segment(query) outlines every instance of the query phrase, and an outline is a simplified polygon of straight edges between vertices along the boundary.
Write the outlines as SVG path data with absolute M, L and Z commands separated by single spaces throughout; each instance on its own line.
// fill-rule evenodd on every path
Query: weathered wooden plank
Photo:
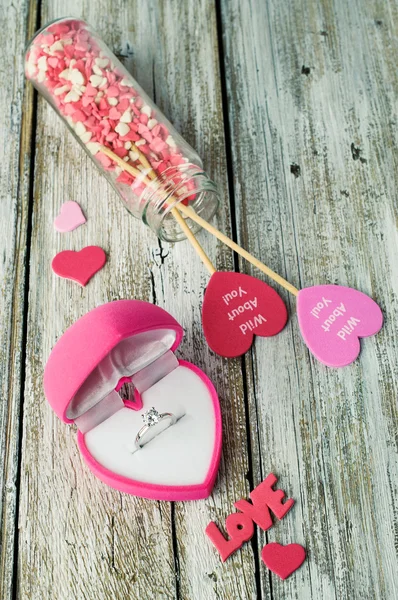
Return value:
M 244 393 L 240 361 L 224 360 L 210 352 L 203 337 L 200 314 L 204 290 L 209 278 L 208 273 L 200 267 L 198 258 L 187 253 L 186 246 L 179 244 L 174 247 L 168 260 L 174 276 L 164 279 L 164 294 L 161 300 L 170 311 L 178 315 L 186 330 L 185 339 L 181 347 L 181 353 L 208 373 L 216 385 L 221 401 L 224 431 L 223 459 L 216 487 L 210 499 L 206 501 L 176 504 L 175 511 L 181 598 L 206 600 L 239 598 L 256 599 L 255 564 L 250 545 L 246 546 L 242 553 L 230 559 L 227 566 L 222 564 L 218 555 L 205 536 L 204 529 L 213 518 L 222 526 L 225 518 L 233 509 L 233 502 L 238 498 L 246 496 L 250 488 L 246 476 L 249 471 Z M 223 204 L 218 215 L 218 226 L 224 231 L 229 231 L 229 209 L 227 176 L 215 7 L 213 2 L 202 0 L 198 2 L 159 2 L 157 6 L 159 38 L 157 44 L 157 57 L 161 71 L 156 68 L 154 80 L 162 83 L 161 88 L 156 88 L 156 99 L 205 162 L 205 168 L 219 184 Z M 230 253 L 203 232 L 199 238 L 219 269 L 229 269 L 233 267 Z M 171 36 L 171 30 L 179 33 Z
M 12 2 L 4 1 L 0 9 L 0 47 L 2 84 L 0 88 L 0 135 L 2 142 L 0 148 L 0 248 L 1 255 L 0 268 L 0 312 L 1 318 L 0 341 L 0 541 L 0 597 L 5 600 L 11 597 L 13 586 L 14 556 L 14 543 L 15 539 L 20 419 L 22 362 L 23 358 L 22 345 L 24 324 L 25 286 L 29 200 L 29 186 L 32 103 L 32 93 L 28 93 L 24 101 L 24 80 L 23 53 L 27 36 L 36 17 L 33 10 L 29 15 L 29 2 L 22 2 L 16 7 Z
M 291 514 L 267 533 L 267 540 L 305 543 L 310 558 L 300 572 L 284 583 L 272 575 L 272 598 L 396 598 L 398 593 L 396 524 L 397 520 L 397 337 L 396 332 L 398 271 L 397 253 L 397 152 L 396 105 L 398 81 L 394 62 L 397 46 L 397 4 L 393 0 L 385 3 L 304 0 L 300 2 L 255 1 L 222 3 L 222 12 L 235 190 L 240 239 L 243 245 L 300 288 L 319 283 L 338 283 L 353 286 L 375 297 L 386 312 L 386 325 L 377 337 L 363 341 L 360 360 L 344 370 L 329 370 L 310 357 L 299 335 L 293 299 L 288 298 L 292 321 L 277 339 L 259 339 L 246 364 L 250 379 L 250 413 L 255 475 L 258 480 L 272 470 L 281 476 L 281 485 L 298 501 Z M 262 567 L 261 576 L 264 597 L 268 597 L 269 573 Z M 259 547 L 266 541 L 262 534 Z
M 200 328 L 200 305 L 208 275 L 186 243 L 172 247 L 160 243 L 145 227 L 128 216 L 111 189 L 106 185 L 51 109 L 40 98 L 39 102 L 32 242 L 22 468 L 18 576 L 20 597 L 61 599 L 88 598 L 215 598 L 256 597 L 254 558 L 249 545 L 226 572 L 203 532 L 211 518 L 223 519 L 230 512 L 233 500 L 248 493 L 246 474 L 248 467 L 242 376 L 239 362 L 216 360 L 206 348 Z M 43 366 L 56 339 L 77 318 L 101 302 L 130 297 L 153 301 L 171 311 L 188 331 L 179 353 L 205 370 L 213 380 L 223 401 L 226 448 L 220 475 L 213 496 L 208 501 L 171 505 L 130 498 L 111 490 L 94 479 L 82 463 L 76 447 L 75 430 L 57 421 L 47 404 L 42 391 Z M 221 103 L 218 76 L 214 5 L 204 1 L 184 6 L 175 2 L 144 3 L 100 2 L 82 4 L 72 1 L 67 12 L 83 15 L 117 53 L 122 55 L 138 80 L 201 153 L 210 172 L 218 177 L 226 195 L 225 160 Z M 78 249 L 88 244 L 100 244 L 108 254 L 108 264 L 84 290 L 51 275 L 50 262 L 55 253 L 66 248 Z M 62 202 L 68 199 L 79 201 L 88 217 L 87 225 L 66 236 L 55 233 L 52 222 Z M 231 267 L 231 256 L 205 235 L 202 243 L 220 267 Z M 43 23 L 66 12 L 60 1 L 42 5 Z M 228 229 L 227 201 L 220 212 L 220 227 Z

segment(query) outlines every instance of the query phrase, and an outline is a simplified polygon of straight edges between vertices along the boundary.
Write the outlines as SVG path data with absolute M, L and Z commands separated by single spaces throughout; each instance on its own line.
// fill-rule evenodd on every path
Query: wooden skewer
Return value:
M 132 143 L 132 149 L 138 153 L 141 164 L 149 172 L 143 177 L 142 171 L 129 164 L 108 148 L 104 146 L 101 147 L 101 152 L 110 158 L 120 166 L 124 170 L 137 177 L 147 185 L 153 187 L 152 181 L 156 178 L 156 174 L 153 170 L 149 162 L 145 156 L 136 145 Z M 176 221 L 210 273 L 212 276 L 216 271 L 216 269 L 182 216 L 176 207 L 172 207 L 171 212 Z
M 298 296 L 299 290 L 244 249 L 237 244 L 216 228 L 210 224 L 197 214 L 193 209 L 182 204 L 179 203 L 178 210 L 197 223 L 203 228 L 216 237 L 222 242 L 240 255 L 288 291 L 295 296 Z

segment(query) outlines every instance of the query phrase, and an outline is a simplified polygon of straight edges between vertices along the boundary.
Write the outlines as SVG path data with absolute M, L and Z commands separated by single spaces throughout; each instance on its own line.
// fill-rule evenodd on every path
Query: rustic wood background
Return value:
M 274 599 L 397 599 L 398 595 L 398 523 L 397 476 L 398 156 L 397 99 L 398 1 L 390 0 L 79 0 L 0 0 L 1 85 L 0 90 L 0 238 L 1 250 L 0 273 L 0 480 L 1 494 L 0 599 L 58 600 L 149 599 L 219 600 Z M 87 19 L 204 159 L 206 168 L 219 185 L 224 199 L 216 224 L 299 288 L 319 283 L 351 285 L 373 296 L 385 311 L 386 323 L 380 335 L 364 341 L 360 359 L 348 368 L 333 371 L 315 361 L 301 340 L 295 315 L 295 302 L 281 289 L 291 316 L 288 326 L 276 339 L 259 339 L 243 360 L 223 360 L 208 350 L 201 331 L 200 308 L 208 274 L 186 242 L 169 247 L 127 214 L 113 192 L 49 106 L 25 83 L 22 56 L 28 39 L 39 26 L 66 13 Z M 154 302 L 170 311 L 187 329 L 179 352 L 202 368 L 214 382 L 222 402 L 224 433 L 223 457 L 214 492 L 206 501 L 170 504 L 129 497 L 104 486 L 87 471 L 76 447 L 76 430 L 58 421 L 48 406 L 42 388 L 43 366 L 55 341 L 71 323 L 94 306 L 114 299 L 134 297 Z M 222 525 L 235 500 L 246 496 L 271 470 L 279 476 L 281 487 L 298 502 L 290 514 L 265 534 L 260 532 L 224 565 L 203 533 L 212 518 Z M 52 275 L 49 262 L 57 251 L 80 248 L 88 244 L 102 245 L 110 260 L 85 289 Z M 285 583 L 269 573 L 259 557 L 265 541 L 299 542 L 308 549 L 308 561 Z M 88 217 L 87 225 L 68 235 L 57 234 L 51 224 L 63 201 L 78 200 Z M 234 267 L 233 254 L 203 232 L 200 240 L 220 270 Z M 258 275 L 245 262 L 235 262 L 237 269 Z

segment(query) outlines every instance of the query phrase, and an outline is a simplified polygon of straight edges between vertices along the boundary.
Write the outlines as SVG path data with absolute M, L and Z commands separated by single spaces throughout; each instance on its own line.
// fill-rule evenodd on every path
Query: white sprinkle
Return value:
M 72 89 L 80 96 L 84 95 L 83 94 L 83 90 L 82 92 L 81 86 L 75 85 L 74 85 Z
M 165 140 L 168 145 L 172 147 L 176 147 L 176 144 L 174 139 L 170 134 Z
M 146 142 L 144 139 L 141 139 L 134 144 L 138 147 L 147 143 Z
M 90 142 L 87 144 L 87 148 L 94 156 L 100 149 L 100 144 L 99 144 L 95 142 Z
M 79 85 L 84 85 L 85 80 L 81 72 L 77 69 L 73 69 L 70 74 L 69 78 L 72 83 Z
M 115 98 L 112 97 L 107 99 L 109 104 L 109 105 L 114 106 L 116 106 L 118 104 L 118 100 L 119 99 Z
M 155 125 L 157 124 L 157 120 L 155 119 L 149 119 L 148 123 L 147 124 L 148 129 L 151 130 L 152 130 Z
M 152 111 L 149 105 L 144 104 L 144 105 L 141 109 L 141 113 L 144 114 L 146 114 L 149 118 L 151 115 L 151 113 Z
M 86 133 L 85 133 L 81 136 L 81 140 L 86 144 L 89 142 L 92 136 L 92 132 L 86 131 Z
M 26 66 L 26 69 L 29 76 L 32 77 L 36 72 L 36 67 L 34 63 L 30 61 L 29 60 Z
M 75 130 L 76 134 L 80 137 L 81 136 L 86 132 L 86 129 L 83 123 L 79 121 L 76 123 Z
M 68 69 L 64 69 L 59 75 L 59 77 L 65 79 L 65 80 L 69 80 L 70 74 L 70 70 Z
M 68 85 L 66 85 L 59 87 L 54 90 L 54 94 L 57 96 L 62 94 L 63 93 L 68 91 L 69 89 Z
M 104 92 L 103 91 L 99 91 L 97 95 L 98 98 L 100 98 L 104 96 Z
M 132 162 L 136 162 L 139 158 L 139 153 L 132 151 L 130 151 L 129 154 L 129 156 Z
M 102 69 L 97 66 L 97 65 L 93 65 L 92 70 L 95 74 L 101 76 L 101 79 L 103 74 Z
M 104 68 L 108 65 L 109 61 L 107 58 L 97 58 L 95 59 L 95 63 L 98 67 L 102 68 Z
M 98 87 L 101 89 L 106 89 L 104 88 L 108 87 L 108 81 L 106 77 L 105 76 L 102 80 L 102 82 L 100 86 Z
M 46 71 L 47 71 L 48 67 L 47 66 L 47 58 L 46 56 L 42 56 L 38 61 L 38 66 L 39 70 Z
M 128 162 L 129 161 L 129 157 L 127 156 L 126 156 L 122 159 L 126 162 Z
M 76 59 L 71 59 L 69 64 L 69 68 L 72 69 L 76 63 L 77 62 Z
M 96 88 L 100 86 L 103 80 L 101 76 L 97 75 L 92 75 L 90 78 L 90 82 L 94 88 L 95 86 Z
M 120 119 L 120 122 L 124 123 L 128 123 L 132 122 L 132 118 L 131 113 L 129 110 L 126 110 L 122 115 Z
M 37 81 L 40 83 L 45 81 L 46 79 L 46 72 L 42 70 L 39 70 L 37 77 Z
M 118 135 L 124 136 L 128 134 L 130 130 L 129 126 L 127 124 L 120 122 L 119 123 L 115 128 L 115 131 L 120 134 Z
M 56 41 L 50 46 L 49 50 L 53 53 L 54 53 L 57 51 L 62 51 L 63 49 L 63 45 L 60 41 Z
M 78 93 L 74 90 L 72 89 L 64 98 L 64 102 L 66 103 L 73 102 L 77 102 L 79 99 L 80 98 Z
M 128 80 L 124 78 L 120 82 L 122 86 L 127 87 L 133 87 L 133 84 Z
M 124 143 L 124 148 L 128 150 L 130 149 L 132 145 L 130 141 L 128 141 Z

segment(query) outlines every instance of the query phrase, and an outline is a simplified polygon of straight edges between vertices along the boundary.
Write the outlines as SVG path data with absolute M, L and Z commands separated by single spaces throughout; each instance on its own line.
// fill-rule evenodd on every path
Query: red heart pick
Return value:
M 261 553 L 262 560 L 269 569 L 276 574 L 283 580 L 290 576 L 295 571 L 299 568 L 306 558 L 306 551 L 300 544 L 289 544 L 285 546 L 274 542 L 264 546 Z
M 265 283 L 244 273 L 220 272 L 213 273 L 205 293 L 202 312 L 202 318 L 203 330 L 209 347 L 218 354 L 225 357 L 236 357 L 245 353 L 252 344 L 254 335 L 266 337 L 275 335 L 283 329 L 287 320 L 287 311 L 284 303 L 276 291 Z
M 57 254 L 53 259 L 52 264 L 52 268 L 55 273 L 61 277 L 75 281 L 84 287 L 92 276 L 103 267 L 106 261 L 106 255 L 103 249 L 97 246 L 88 246 L 78 252 L 72 251 L 64 251 Z

